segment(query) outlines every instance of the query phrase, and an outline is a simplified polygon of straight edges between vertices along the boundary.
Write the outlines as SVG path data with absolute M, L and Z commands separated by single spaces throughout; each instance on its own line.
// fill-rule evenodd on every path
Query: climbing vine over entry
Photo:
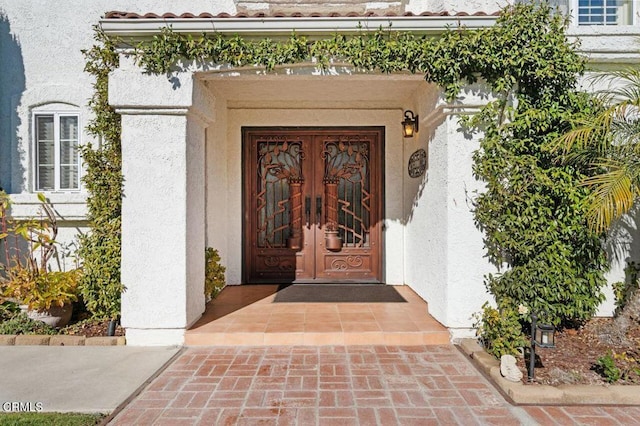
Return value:
M 121 170 L 120 117 L 108 103 L 107 91 L 108 87 L 108 73 L 118 67 L 119 57 L 116 51 L 115 41 L 110 39 L 100 32 L 96 32 L 95 38 L 98 43 L 91 49 L 83 52 L 87 60 L 85 70 L 95 76 L 94 95 L 88 103 L 95 115 L 87 128 L 88 132 L 98 138 L 101 146 L 85 145 L 82 149 L 82 157 L 87 169 L 83 178 L 84 184 L 89 193 L 87 204 L 90 233 L 81 235 L 79 253 L 83 261 L 83 273 L 80 287 L 83 299 L 89 311 L 96 317 L 115 319 L 119 316 L 121 308 L 121 294 L 124 289 L 120 280 L 121 237 L 122 174 Z
M 473 170 L 477 178 L 486 182 L 487 190 L 476 198 L 474 214 L 477 226 L 482 230 L 489 259 L 503 268 L 505 272 L 486 276 L 486 286 L 499 303 L 521 304 L 535 311 L 544 310 L 554 323 L 591 317 L 602 298 L 603 272 L 606 264 L 599 237 L 586 228 L 583 202 L 588 190 L 578 185 L 582 171 L 558 161 L 548 144 L 569 127 L 574 112 L 590 107 L 585 96 L 576 90 L 577 78 L 584 72 L 584 62 L 566 38 L 566 19 L 547 5 L 519 4 L 505 8 L 494 26 L 482 30 L 449 29 L 436 38 L 382 29 L 372 32 L 364 31 L 353 36 L 337 35 L 327 39 L 313 40 L 294 34 L 285 41 L 253 40 L 213 33 L 198 35 L 177 33 L 166 27 L 150 41 L 138 44 L 132 51 L 138 62 L 148 73 L 159 74 L 188 69 L 193 64 L 229 64 L 235 67 L 263 67 L 268 71 L 288 64 L 313 62 L 325 69 L 337 62 L 349 64 L 361 71 L 423 73 L 426 80 L 441 86 L 448 100 L 453 101 L 466 84 L 483 81 L 495 98 L 465 124 L 483 131 L 480 149 L 475 153 Z M 119 268 L 119 232 L 109 227 L 119 226 L 119 216 L 102 204 L 111 205 L 121 187 L 119 163 L 119 119 L 107 103 L 107 73 L 117 66 L 116 41 L 97 31 L 98 44 L 87 55 L 87 70 L 97 76 L 96 95 L 91 103 L 97 116 L 89 129 L 109 142 L 103 150 L 110 161 L 88 162 L 89 173 L 85 180 L 94 200 L 101 200 L 94 210 L 105 212 L 106 222 L 92 220 L 93 232 L 102 236 L 95 242 L 117 250 Z M 85 263 L 96 262 L 99 251 L 84 247 Z M 114 278 L 119 272 L 113 263 L 109 276 Z

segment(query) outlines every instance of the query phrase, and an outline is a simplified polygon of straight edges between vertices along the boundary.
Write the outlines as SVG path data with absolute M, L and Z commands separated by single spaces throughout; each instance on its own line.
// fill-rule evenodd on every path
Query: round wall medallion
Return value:
M 411 178 L 416 178 L 420 177 L 425 173 L 427 165 L 427 152 L 423 149 L 419 149 L 412 154 L 409 159 L 408 164 L 408 173 Z

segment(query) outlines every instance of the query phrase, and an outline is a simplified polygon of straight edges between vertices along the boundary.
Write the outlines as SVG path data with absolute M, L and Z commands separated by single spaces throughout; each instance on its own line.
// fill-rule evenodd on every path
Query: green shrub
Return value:
M 522 331 L 521 314 L 515 309 L 508 305 L 502 306 L 497 309 L 493 307 L 487 302 L 482 307 L 482 313 L 475 315 L 476 321 L 474 327 L 487 352 L 498 358 L 505 354 L 514 355 L 518 355 L 521 348 L 527 345 L 526 339 Z
M 606 355 L 599 358 L 592 368 L 599 374 L 609 383 L 615 383 L 621 380 L 631 383 L 636 383 L 640 382 L 640 354 L 636 351 L 616 353 L 610 350 Z
M 18 303 L 0 297 L 0 322 L 7 320 L 16 314 L 20 309 Z
M 621 371 L 616 365 L 615 361 L 611 352 L 606 355 L 598 358 L 595 368 L 596 371 L 610 383 L 614 383 L 618 381 L 621 377 Z
M 209 300 L 216 297 L 219 292 L 224 288 L 226 282 L 225 279 L 225 274 L 226 268 L 219 263 L 221 259 L 217 250 L 209 247 L 205 251 L 205 284 L 204 289 L 205 297 Z
M 588 226 L 586 201 L 590 190 L 581 184 L 587 172 L 565 162 L 554 149 L 559 137 L 570 128 L 576 115 L 592 107 L 589 98 L 577 90 L 578 77 L 584 73 L 584 60 L 566 37 L 566 22 L 543 6 L 530 14 L 513 14 L 506 27 L 519 37 L 529 37 L 527 42 L 496 37 L 492 44 L 506 50 L 510 44 L 522 59 L 499 64 L 495 78 L 487 81 L 499 96 L 468 122 L 475 129 L 483 131 L 480 148 L 474 155 L 473 173 L 487 185 L 474 201 L 474 216 L 477 226 L 482 230 L 489 260 L 501 269 L 499 274 L 486 275 L 485 285 L 500 306 L 508 299 L 526 304 L 532 311 L 548 313 L 548 322 L 557 325 L 591 318 L 604 297 L 601 290 L 606 282 L 604 275 L 607 265 L 600 234 L 591 231 Z M 506 82 L 501 91 L 496 84 Z
M 80 285 L 82 299 L 84 300 L 87 309 L 94 317 L 114 319 L 119 317 L 121 309 L 121 295 L 125 287 L 121 284 L 120 269 L 121 250 L 120 243 L 120 218 L 115 218 L 111 224 L 104 224 L 91 230 L 88 234 L 81 236 L 79 254 L 83 263 L 83 273 Z M 109 233 L 110 228 L 114 233 Z
M 43 334 L 47 335 L 56 334 L 56 330 L 41 321 L 34 320 L 28 317 L 26 313 L 20 312 L 0 324 L 0 334 L 6 335 L 23 334 Z

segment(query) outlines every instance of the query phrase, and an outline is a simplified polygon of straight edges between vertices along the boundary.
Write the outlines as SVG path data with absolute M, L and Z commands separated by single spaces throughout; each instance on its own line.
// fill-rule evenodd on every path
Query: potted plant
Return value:
M 30 270 L 21 266 L 14 266 L 7 271 L 7 279 L 2 285 L 4 296 L 19 301 L 22 309 L 26 311 L 28 316 L 33 319 L 42 321 L 53 327 L 64 327 L 69 321 L 72 314 L 72 303 L 77 301 L 78 285 L 81 271 L 77 269 L 70 271 L 47 271 L 34 273 Z
M 58 229 L 53 207 L 43 194 L 37 194 L 41 204 L 41 217 L 37 219 L 22 220 L 18 221 L 9 218 L 7 212 L 10 205 L 10 199 L 4 192 L 0 192 L 0 240 L 3 244 L 6 259 L 4 272 L 0 276 L 0 294 L 19 303 L 31 318 L 40 320 L 54 327 L 61 327 L 67 324 L 71 316 L 72 302 L 77 301 L 78 285 L 81 273 L 79 269 L 64 271 L 58 255 L 56 238 Z M 52 259 L 58 260 L 58 271 L 51 268 Z
M 338 226 L 335 222 L 328 222 L 325 227 L 325 249 L 332 251 L 337 251 L 341 250 L 342 246 L 342 241 L 339 235 L 339 231 Z

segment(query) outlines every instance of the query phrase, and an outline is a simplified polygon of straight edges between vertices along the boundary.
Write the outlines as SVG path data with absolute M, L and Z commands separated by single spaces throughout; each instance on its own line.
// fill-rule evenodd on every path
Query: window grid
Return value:
M 80 169 L 79 146 L 79 114 L 61 112 L 47 113 L 34 113 L 34 126 L 35 180 L 34 191 L 75 191 L 79 189 L 79 173 Z
M 633 15 L 631 9 L 632 4 L 630 0 L 578 0 L 578 25 L 624 25 L 629 24 L 628 20 Z

